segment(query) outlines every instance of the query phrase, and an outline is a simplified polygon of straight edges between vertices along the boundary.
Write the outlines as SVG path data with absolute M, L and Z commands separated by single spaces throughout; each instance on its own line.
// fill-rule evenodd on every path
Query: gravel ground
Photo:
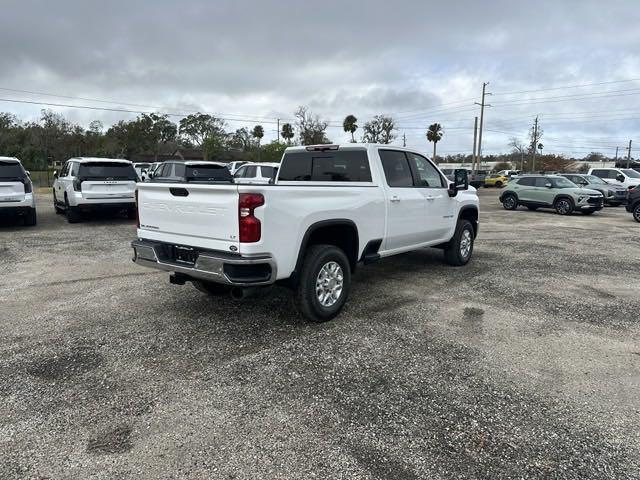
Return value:
M 47 195 L 39 195 L 39 225 L 33 229 L 12 225 L 0 229 L 0 478 L 106 479 L 117 478 L 321 478 L 389 479 L 502 478 L 640 478 L 640 326 L 639 226 L 623 208 L 609 208 L 595 215 L 562 217 L 546 211 L 502 211 L 495 190 L 482 190 L 481 230 L 471 264 L 460 269 L 444 266 L 439 250 L 425 250 L 389 259 L 361 269 L 355 276 L 351 299 L 340 318 L 323 325 L 308 324 L 296 315 L 290 294 L 280 287 L 245 302 L 208 298 L 189 286 L 171 286 L 166 275 L 132 265 L 129 242 L 135 235 L 134 225 L 125 219 L 103 218 L 72 225 L 54 214 Z

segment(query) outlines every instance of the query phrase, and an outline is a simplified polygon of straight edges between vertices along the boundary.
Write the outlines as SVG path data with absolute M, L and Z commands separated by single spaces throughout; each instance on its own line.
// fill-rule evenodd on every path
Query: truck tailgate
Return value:
M 137 237 L 168 243 L 228 252 L 237 252 L 239 247 L 238 202 L 238 190 L 237 185 L 162 184 L 146 183 L 138 183 L 138 208 L 140 225 Z

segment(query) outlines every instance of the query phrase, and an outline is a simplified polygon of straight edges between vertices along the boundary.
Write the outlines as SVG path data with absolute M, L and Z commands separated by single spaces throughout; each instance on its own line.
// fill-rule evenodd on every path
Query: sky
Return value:
M 630 139 L 640 148 L 640 6 L 637 1 L 485 1 L 367 0 L 309 2 L 281 0 L 155 0 L 151 1 L 3 0 L 0 21 L 0 110 L 14 113 L 23 120 L 36 120 L 42 107 L 57 111 L 83 126 L 98 118 L 107 126 L 119 120 L 135 118 L 137 112 L 162 111 L 178 122 L 182 115 L 198 111 L 211 113 L 227 120 L 229 130 L 263 124 L 266 142 L 276 137 L 276 122 L 294 121 L 293 113 L 300 104 L 329 122 L 328 137 L 337 144 L 351 138 L 341 129 L 344 116 L 354 113 L 360 126 L 379 113 L 395 118 L 399 145 L 406 134 L 406 145 L 431 153 L 432 147 L 425 138 L 426 126 L 439 121 L 445 132 L 437 150 L 441 155 L 472 152 L 474 116 L 479 116 L 482 82 L 488 82 L 483 141 L 483 154 L 507 152 L 511 136 L 524 140 L 537 114 L 543 130 L 544 152 L 581 157 L 594 150 L 613 157 L 617 145 L 622 156 Z M 132 111 L 132 113 L 54 106 L 43 103 Z

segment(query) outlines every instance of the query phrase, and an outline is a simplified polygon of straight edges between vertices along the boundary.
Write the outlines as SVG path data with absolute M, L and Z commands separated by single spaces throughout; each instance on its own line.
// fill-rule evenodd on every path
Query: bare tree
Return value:
M 309 108 L 301 105 L 295 113 L 300 141 L 302 145 L 308 145 L 327 144 L 331 142 L 327 137 L 325 132 L 328 125 L 327 121 L 321 121 L 317 115 L 314 116 L 308 109 Z
M 524 170 L 524 155 L 526 150 L 526 146 L 521 140 L 514 136 L 510 138 L 508 145 L 512 148 L 514 152 L 519 153 L 521 157 L 520 168 L 522 170 Z
M 387 144 L 391 143 L 396 136 L 394 135 L 395 125 L 394 120 L 390 117 L 382 115 L 376 115 L 372 120 L 366 123 L 363 128 L 364 132 L 363 141 L 365 143 L 370 143 Z

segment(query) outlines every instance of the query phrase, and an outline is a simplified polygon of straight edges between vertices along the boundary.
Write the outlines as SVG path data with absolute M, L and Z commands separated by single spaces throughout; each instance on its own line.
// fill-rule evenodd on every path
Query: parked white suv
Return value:
M 428 158 L 416 151 L 387 145 L 348 144 L 294 147 L 286 149 L 274 184 L 263 185 L 188 183 L 144 183 L 138 185 L 138 239 L 132 242 L 135 263 L 170 272 L 171 283 L 182 284 L 190 280 L 200 290 L 212 295 L 227 293 L 241 297 L 246 289 L 278 282 L 295 290 L 299 310 L 312 321 L 325 321 L 337 316 L 347 300 L 352 273 L 359 263 L 370 263 L 382 258 L 426 247 L 444 249 L 446 262 L 456 266 L 465 265 L 471 258 L 478 227 L 479 203 L 475 188 L 468 187 L 467 170 L 455 170 L 455 182 L 450 182 Z
M 247 161 L 235 161 L 227 164 L 227 167 L 232 175 L 234 175 L 241 166 L 248 163 Z
M 268 163 L 249 163 L 242 166 L 238 169 L 234 175 L 235 183 L 252 184 L 268 184 L 273 181 L 274 181 L 280 164 L 278 163 Z
M 37 221 L 35 199 L 33 193 L 33 186 L 28 173 L 17 158 L 11 157 L 0 157 L 0 214 L 9 216 L 13 216 L 17 215 L 23 217 L 25 226 L 35 226 Z
M 99 158 L 71 158 L 65 164 L 60 173 L 54 172 L 53 201 L 56 213 L 65 213 L 70 224 L 80 221 L 82 214 L 98 210 L 119 211 L 126 211 L 128 218 L 135 218 L 135 195 L 137 175 L 132 163 L 126 160 Z
M 628 189 L 632 189 L 639 185 L 640 185 L 640 173 L 637 171 L 632 169 L 618 168 L 592 168 L 588 171 L 590 175 L 594 175 L 600 178 L 609 184 L 621 186 Z

